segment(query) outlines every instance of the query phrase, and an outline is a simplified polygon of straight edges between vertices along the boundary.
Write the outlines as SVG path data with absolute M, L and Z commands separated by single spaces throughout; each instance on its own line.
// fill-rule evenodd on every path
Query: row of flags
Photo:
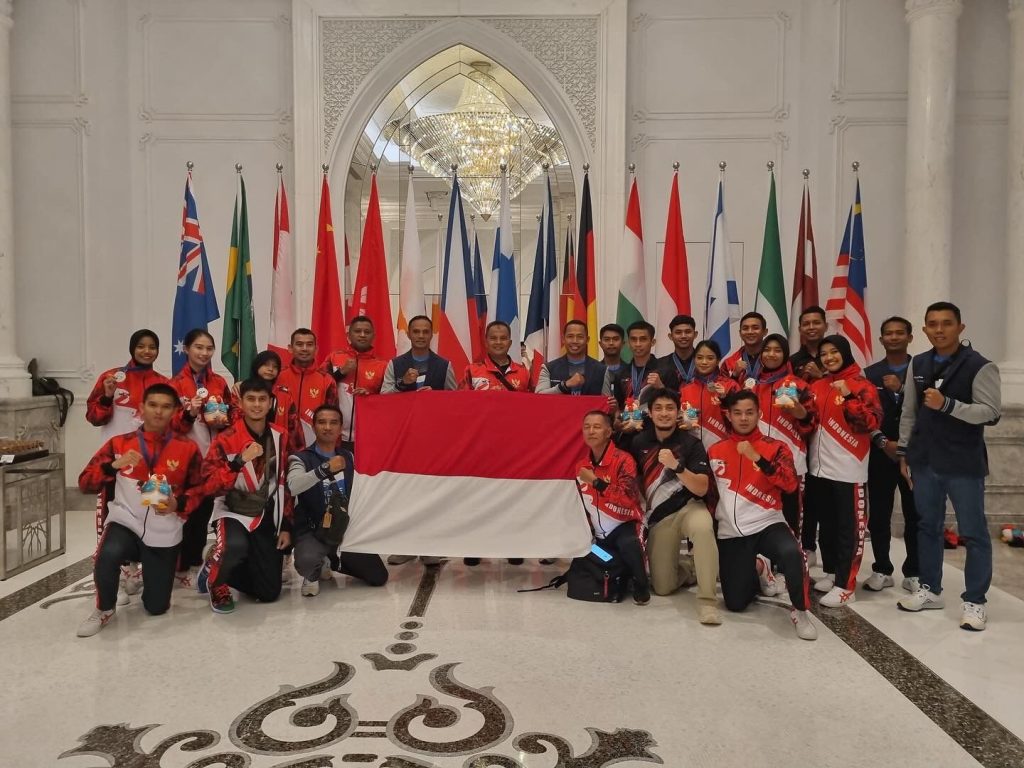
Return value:
M 542 213 L 539 218 L 531 290 L 521 333 L 508 178 L 502 179 L 499 220 L 492 254 L 490 284 L 485 291 L 479 240 L 467 225 L 458 177 L 453 177 L 443 255 L 443 275 L 439 302 L 428 309 L 422 283 L 423 260 L 415 214 L 415 193 L 411 173 L 408 186 L 397 318 L 393 321 L 376 173 L 371 178 L 370 196 L 356 275 L 352 281 L 347 237 L 344 241 L 344 284 L 353 287 L 350 304 L 344 303 L 331 213 L 330 192 L 325 169 L 321 187 L 311 327 L 317 335 L 322 355 L 346 346 L 346 317 L 369 316 L 376 326 L 375 352 L 384 359 L 409 350 L 408 322 L 419 314 L 434 319 L 436 350 L 459 368 L 485 356 L 484 326 L 498 319 L 511 325 L 513 341 L 524 339 L 535 376 L 544 362 L 562 354 L 561 337 L 565 322 L 578 319 L 589 327 L 589 355 L 600 358 L 596 298 L 595 243 L 589 174 L 585 172 L 581 194 L 578 241 L 567 230 L 560 281 L 550 178 L 546 178 Z M 676 314 L 698 315 L 691 306 L 689 272 L 676 166 L 670 191 L 663 261 L 653 314 L 648 312 L 642 219 L 636 177 L 632 180 L 625 216 L 616 322 L 624 327 L 637 320 L 653 317 L 662 330 Z M 798 317 L 802 309 L 818 304 L 817 270 L 808 185 L 805 174 L 791 296 L 787 309 L 774 175 L 772 170 L 754 309 L 766 317 L 768 330 L 799 340 Z M 257 352 L 245 185 L 239 168 L 230 247 L 221 354 L 222 362 L 236 379 L 246 377 Z M 220 317 L 199 222 L 190 169 L 186 179 L 180 255 L 172 326 L 174 371 L 187 362 L 181 341 L 190 329 L 203 328 Z M 866 309 L 866 263 L 858 179 L 826 307 L 829 324 L 849 338 L 858 360 L 866 364 L 872 357 L 871 331 Z M 740 303 L 726 223 L 723 164 L 718 186 L 703 306 L 703 337 L 717 341 L 725 356 L 736 344 L 732 327 L 740 318 Z M 275 206 L 269 347 L 286 358 L 290 334 L 297 326 L 294 299 L 290 219 L 285 185 L 280 179 Z

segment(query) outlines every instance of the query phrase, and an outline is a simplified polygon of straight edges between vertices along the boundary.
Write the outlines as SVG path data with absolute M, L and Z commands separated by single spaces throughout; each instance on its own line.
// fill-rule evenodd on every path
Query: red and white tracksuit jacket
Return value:
M 115 522 L 129 529 L 149 547 L 172 547 L 181 542 L 183 523 L 195 506 L 190 497 L 186 500 L 186 494 L 200 483 L 201 457 L 196 443 L 169 430 L 164 433 L 147 432 L 136 430 L 108 439 L 82 471 L 78 480 L 80 491 L 88 493 L 99 493 L 106 489 L 106 514 L 103 528 Z M 159 514 L 154 510 L 141 504 L 141 487 L 151 474 L 166 475 L 172 494 L 179 500 L 175 514 Z M 144 457 L 151 457 L 152 467 L 145 461 L 116 470 L 110 464 L 130 450 L 135 450 Z M 140 439 L 146 442 L 145 449 L 140 443 Z
M 592 453 L 577 463 L 575 473 L 577 477 L 582 468 L 591 469 L 598 478 L 593 484 L 578 483 L 592 529 L 598 538 L 605 538 L 621 524 L 631 522 L 635 524 L 639 535 L 644 516 L 637 480 L 636 463 L 630 454 L 610 442 L 602 456 L 595 461 Z
M 324 404 L 338 405 L 338 387 L 333 377 L 325 371 L 314 367 L 301 368 L 292 363 L 281 371 L 274 386 L 288 392 L 295 407 L 296 415 L 295 422 L 290 425 L 293 431 L 289 435 L 289 445 L 294 449 L 304 448 L 315 441 L 312 420 L 315 409 Z M 346 429 L 351 416 L 346 410 Z
M 342 435 L 341 439 L 345 441 L 355 440 L 352 432 L 355 400 L 354 389 L 358 388 L 365 389 L 370 394 L 380 394 L 385 372 L 389 361 L 378 358 L 372 347 L 367 351 L 359 352 L 350 347 L 331 354 L 324 362 L 323 369 L 337 384 L 337 397 L 339 406 L 344 415 Z M 347 376 L 342 376 L 341 370 L 350 360 L 354 360 L 356 365 L 355 370 Z M 313 440 L 306 442 L 307 447 Z
M 264 517 L 249 517 L 231 512 L 228 508 L 225 499 L 225 494 L 233 488 L 251 492 L 258 491 L 264 479 L 266 455 L 245 463 L 240 470 L 233 469 L 231 462 L 244 451 L 248 445 L 256 441 L 242 418 L 236 423 L 216 436 L 202 465 L 201 484 L 190 492 L 195 504 L 210 496 L 215 497 L 211 522 L 224 518 L 235 519 L 250 531 L 257 530 Z M 285 481 L 288 458 L 287 438 L 283 430 L 275 424 L 267 424 L 272 434 L 276 455 L 276 471 L 274 476 L 269 478 L 268 493 L 275 498 L 274 521 L 277 531 L 291 531 L 292 500 L 286 489 Z
M 764 435 L 782 441 L 791 451 L 797 475 L 802 477 L 807 471 L 807 440 L 816 427 L 816 414 L 815 405 L 808 386 L 804 380 L 792 373 L 789 363 L 775 371 L 762 370 L 753 389 L 759 400 L 761 414 L 759 428 Z M 797 420 L 793 415 L 779 406 L 776 402 L 779 390 L 792 386 L 796 388 L 798 402 L 804 406 L 810 416 L 803 421 Z
M 736 382 L 724 376 L 714 375 L 705 379 L 699 376 L 690 382 L 680 386 L 681 409 L 684 413 L 688 405 L 697 409 L 699 413 L 698 427 L 687 430 L 702 441 L 706 449 L 728 436 L 730 428 L 724 414 L 721 402 L 724 397 L 740 388 Z M 709 387 L 719 385 L 725 390 L 720 394 Z
M 760 373 L 761 365 L 758 354 L 752 360 L 747 354 L 744 346 L 740 346 L 740 348 L 725 358 L 720 365 L 720 373 L 725 376 L 737 381 L 741 386 L 749 377 L 756 377 Z M 736 365 L 742 359 L 747 365 L 742 369 Z
M 872 431 L 877 430 L 881 422 L 882 410 L 876 387 L 862 375 L 859 365 L 853 364 L 835 374 L 828 374 L 810 384 L 810 390 L 817 415 L 817 427 L 811 435 L 809 451 L 809 473 L 816 477 L 850 483 L 867 483 L 868 463 Z M 852 393 L 846 398 L 832 384 L 843 380 Z
M 472 363 L 467 367 L 463 376 L 459 383 L 459 389 L 466 390 L 495 391 L 511 391 L 501 381 L 499 367 L 489 356 L 485 356 L 484 362 Z M 510 366 L 504 377 L 516 392 L 532 392 L 529 370 L 520 363 L 510 360 Z
M 718 521 L 718 538 L 722 539 L 753 535 L 776 523 L 786 523 L 782 510 L 782 493 L 793 493 L 800 485 L 794 468 L 792 454 L 784 443 L 756 432 L 745 436 L 733 434 L 708 449 L 709 463 L 715 482 L 715 516 Z M 740 454 L 736 446 L 745 439 L 763 457 L 756 463 Z
M 172 427 L 176 433 L 187 436 L 196 443 L 204 457 L 208 451 L 213 438 L 216 434 L 232 424 L 240 417 L 239 406 L 226 380 L 208 367 L 197 375 L 189 365 L 185 365 L 171 380 L 171 384 L 178 393 L 183 407 L 176 412 L 172 421 Z M 189 404 L 199 388 L 205 388 L 208 393 L 203 403 L 215 396 L 219 401 L 229 405 L 228 422 L 222 427 L 212 427 L 205 422 L 202 409 L 196 417 L 189 413 Z
M 98 378 L 87 400 L 86 418 L 89 423 L 100 428 L 101 439 L 105 441 L 115 436 L 136 430 L 143 424 L 139 413 L 145 389 L 152 384 L 170 382 L 167 378 L 150 367 L 140 366 L 132 360 L 126 365 L 104 371 Z M 104 380 L 109 377 L 116 377 L 119 373 L 124 374 L 124 381 L 117 382 L 113 396 L 109 398 L 104 395 Z

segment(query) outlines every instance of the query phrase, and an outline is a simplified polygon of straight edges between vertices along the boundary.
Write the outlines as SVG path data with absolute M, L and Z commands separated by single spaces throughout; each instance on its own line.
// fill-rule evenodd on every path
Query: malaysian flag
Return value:
M 864 367 L 872 361 L 872 336 L 866 303 L 867 279 L 859 177 L 856 183 L 855 200 L 850 210 L 831 285 L 831 293 L 826 305 L 827 318 L 830 324 L 850 341 L 854 356 L 858 364 Z
M 197 213 L 197 208 L 192 189 L 192 175 L 189 169 L 185 187 L 180 256 L 177 277 L 177 286 L 173 311 L 172 328 L 173 349 L 172 358 L 173 373 L 177 373 L 188 361 L 184 346 L 184 339 L 188 332 L 197 328 L 207 330 L 209 323 L 220 317 Z

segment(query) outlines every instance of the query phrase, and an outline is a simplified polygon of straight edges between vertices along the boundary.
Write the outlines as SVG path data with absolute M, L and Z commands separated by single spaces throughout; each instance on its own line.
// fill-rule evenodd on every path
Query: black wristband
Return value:
M 238 472 L 244 467 L 245 461 L 241 457 L 241 453 L 235 457 L 229 462 L 229 467 L 234 471 Z
M 683 473 L 687 468 L 684 463 L 680 462 L 673 471 L 677 474 Z
M 598 492 L 602 492 L 608 488 L 610 484 L 606 481 L 600 478 L 596 478 L 592 485 Z

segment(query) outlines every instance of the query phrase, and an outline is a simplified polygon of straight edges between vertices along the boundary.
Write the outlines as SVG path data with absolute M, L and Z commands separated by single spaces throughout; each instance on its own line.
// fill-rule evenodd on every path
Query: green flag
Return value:
M 766 218 L 762 251 L 755 304 L 755 310 L 766 318 L 768 332 L 786 335 L 788 330 L 785 287 L 782 269 L 782 261 L 777 209 L 774 171 L 771 171 L 770 193 Z
M 252 272 L 249 247 L 247 209 L 244 181 L 239 172 L 238 177 L 239 184 L 233 220 L 227 277 L 227 294 L 225 305 L 221 360 L 237 381 L 248 377 L 257 352 L 251 276 Z

